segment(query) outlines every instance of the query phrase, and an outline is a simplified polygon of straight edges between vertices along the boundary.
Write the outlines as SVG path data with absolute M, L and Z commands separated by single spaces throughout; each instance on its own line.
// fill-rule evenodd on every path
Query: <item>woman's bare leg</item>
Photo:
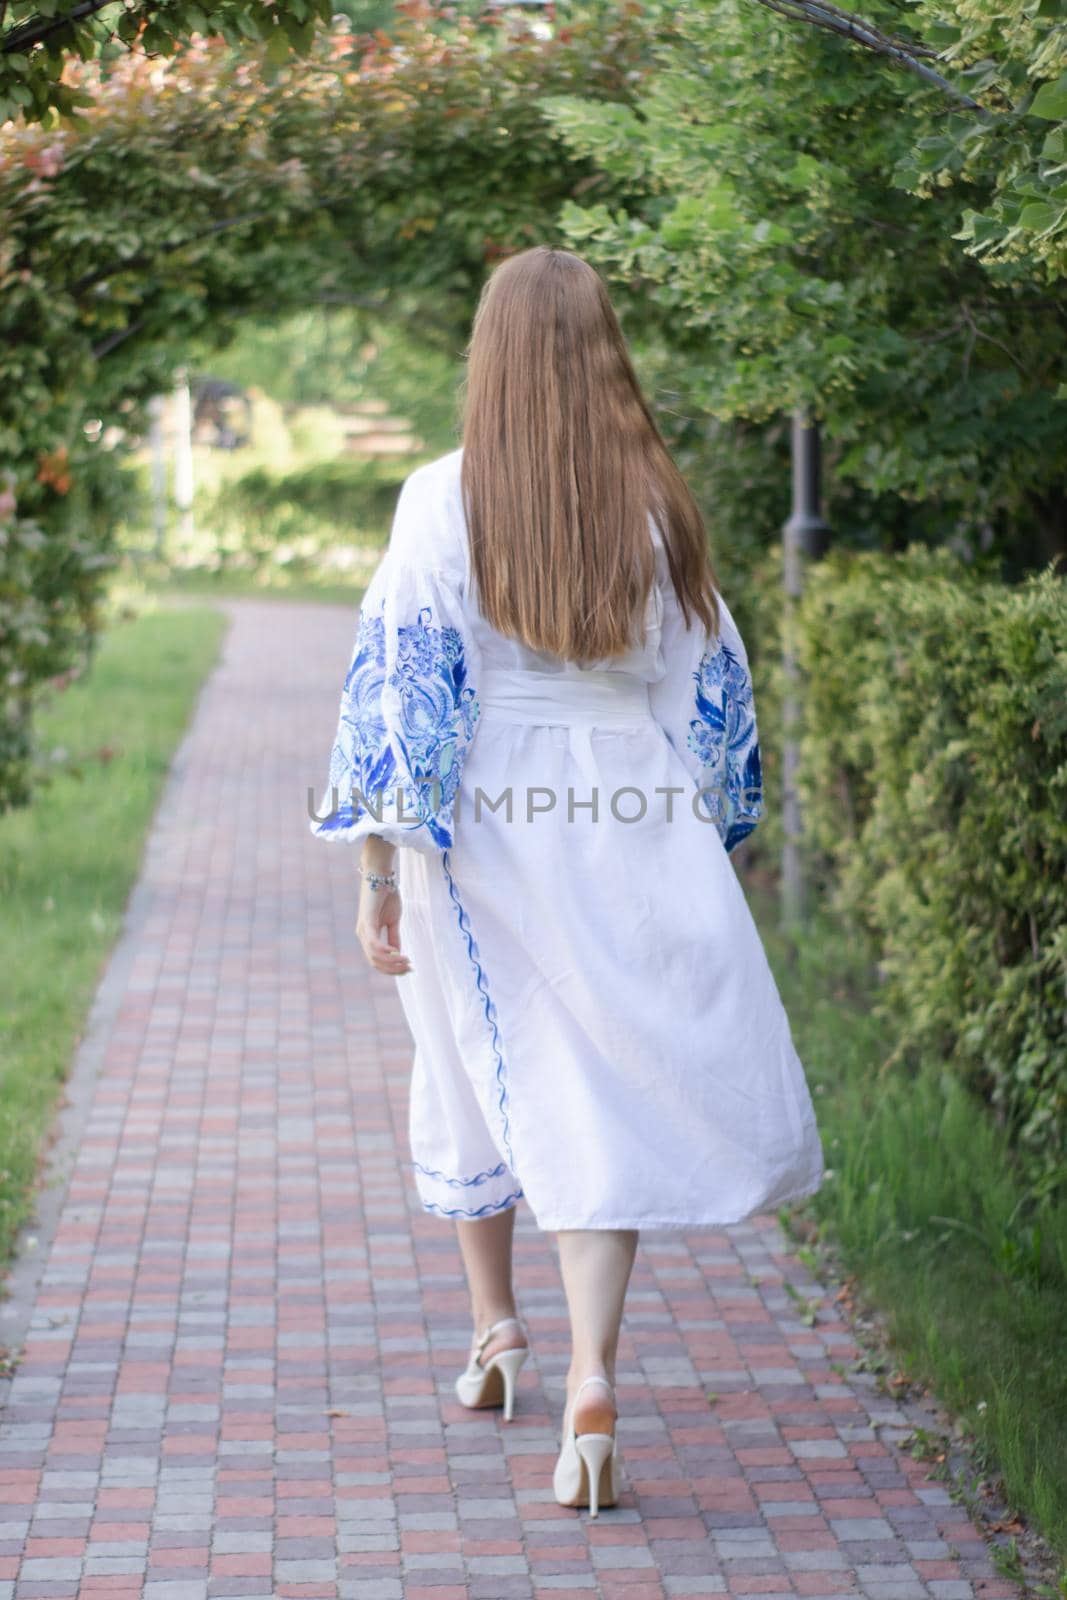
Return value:
M 596 1373 L 614 1384 L 618 1342 L 624 1303 L 638 1240 L 638 1230 L 560 1230 L 557 1235 L 561 1269 L 571 1322 L 572 1356 L 567 1382 L 568 1405 L 579 1382 Z M 603 1385 L 591 1385 L 583 1390 L 574 1414 L 577 1431 L 611 1431 L 617 1410 Z
M 517 1315 L 512 1278 L 512 1248 L 516 1207 L 509 1208 L 484 1218 L 456 1221 L 457 1232 L 468 1283 L 475 1333 L 480 1334 L 489 1325 L 506 1317 Z M 494 1335 L 481 1354 L 482 1362 L 497 1351 L 522 1346 L 526 1341 L 521 1329 L 509 1325 Z

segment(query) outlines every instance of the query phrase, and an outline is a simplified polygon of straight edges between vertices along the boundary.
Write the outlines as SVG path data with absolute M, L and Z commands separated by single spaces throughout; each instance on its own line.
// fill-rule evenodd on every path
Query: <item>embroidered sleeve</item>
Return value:
M 444 574 L 413 562 L 409 550 L 397 551 L 393 540 L 365 596 L 349 667 L 343 683 L 336 734 L 330 756 L 327 792 L 310 824 L 313 835 L 353 843 L 374 832 L 395 844 L 431 851 L 449 848 L 453 841 L 453 812 L 465 757 L 480 713 L 472 679 L 476 650 L 466 626 L 459 586 Z M 397 517 L 404 515 L 402 494 Z
M 762 773 L 752 684 L 745 652 L 732 619 L 721 601 L 723 623 L 719 637 L 705 648 L 693 673 L 695 714 L 690 718 L 687 745 L 698 761 L 702 803 L 718 828 L 728 853 L 754 830 L 762 810 Z
M 714 825 L 729 853 L 756 827 L 763 807 L 762 775 L 753 688 L 744 643 L 726 604 L 719 595 L 721 631 L 711 640 L 699 630 L 686 630 L 677 621 L 663 641 L 668 658 L 665 678 L 652 689 L 653 708 L 670 741 L 694 780 L 699 796 L 695 802 Z

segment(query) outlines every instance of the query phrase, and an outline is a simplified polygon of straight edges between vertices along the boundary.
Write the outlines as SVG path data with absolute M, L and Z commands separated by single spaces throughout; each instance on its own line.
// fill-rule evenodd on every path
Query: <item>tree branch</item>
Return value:
M 919 59 L 919 55 L 930 56 L 936 54 L 923 45 L 913 46 L 885 35 L 875 25 L 824 0 L 756 0 L 761 4 L 791 21 L 803 21 L 820 28 L 834 32 L 894 61 L 946 95 L 984 121 L 992 120 L 990 111 Z
M 144 318 L 139 318 L 121 329 L 115 331 L 91 349 L 93 360 L 101 360 L 119 345 L 142 329 L 144 325 Z
M 164 246 L 150 254 L 141 254 L 86 273 L 72 284 L 69 291 L 74 296 L 81 294 L 88 288 L 117 274 L 136 270 L 149 265 L 158 258 L 181 250 L 223 232 L 268 218 L 273 213 L 261 211 L 236 218 L 222 220 L 201 232 Z
M 933 48 L 923 43 L 902 38 L 898 35 L 888 34 L 874 23 L 856 17 L 829 0 L 817 0 L 818 9 L 848 24 L 856 23 L 882 41 L 900 49 L 910 55 L 931 60 L 938 60 L 938 52 Z
M 80 0 L 68 12 L 51 17 L 31 17 L 25 22 L 9 30 L 0 43 L 0 54 L 25 53 L 57 32 L 90 18 L 116 0 Z
M 1027 373 L 1027 368 L 1023 361 L 1000 339 L 979 327 L 968 302 L 963 300 L 960 307 L 962 316 L 972 331 L 972 340 L 980 338 L 990 342 L 1004 354 L 1025 377 Z

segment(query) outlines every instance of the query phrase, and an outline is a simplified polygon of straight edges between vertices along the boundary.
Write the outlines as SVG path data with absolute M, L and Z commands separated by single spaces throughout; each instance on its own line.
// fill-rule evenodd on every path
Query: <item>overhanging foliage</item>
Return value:
M 313 42 L 306 57 L 278 68 L 265 48 L 234 53 L 223 40 L 195 41 L 166 63 L 131 52 L 103 72 L 91 65 L 73 74 L 72 87 L 92 94 L 78 126 L 9 126 L 0 153 L 0 203 L 7 227 L 0 248 L 0 779 L 0 805 L 25 796 L 29 716 L 38 684 L 69 667 L 91 636 L 102 573 L 109 563 L 118 483 L 113 453 L 139 435 L 145 402 L 170 384 L 174 367 L 198 345 L 216 344 L 243 314 L 279 314 L 317 300 L 360 299 L 383 308 L 408 293 L 459 355 L 488 262 L 513 249 L 554 236 L 561 201 L 601 182 L 594 167 L 549 137 L 540 102 L 554 93 L 627 96 L 642 36 L 631 15 L 593 8 L 586 23 L 543 40 L 525 29 L 458 19 L 443 31 L 428 13 L 405 21 L 391 39 L 360 39 L 341 24 Z

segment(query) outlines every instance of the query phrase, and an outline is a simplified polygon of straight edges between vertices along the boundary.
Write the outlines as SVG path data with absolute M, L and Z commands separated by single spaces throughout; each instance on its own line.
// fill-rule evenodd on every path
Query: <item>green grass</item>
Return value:
M 54 698 L 37 722 L 40 748 L 54 762 L 49 781 L 29 807 L 0 817 L 0 1264 L 9 1259 L 17 1228 L 29 1213 L 41 1148 L 105 961 L 118 932 L 129 891 L 138 872 L 144 838 L 176 746 L 189 719 L 198 689 L 215 660 L 226 620 L 217 609 L 159 609 L 110 624 L 88 675 Z
M 885 1313 L 887 1332 L 901 1370 L 930 1387 L 972 1434 L 978 1469 L 1001 1475 L 1008 1501 L 1044 1533 L 1062 1566 L 1067 1567 L 1067 1207 L 1063 1199 L 1040 1203 L 992 1117 L 940 1062 L 880 1072 L 892 1044 L 885 1025 L 871 1014 L 869 977 L 862 949 L 827 917 L 816 917 L 794 944 L 773 927 L 773 908 L 751 895 L 812 1091 L 831 1175 L 805 1210 L 859 1281 L 865 1297 Z

